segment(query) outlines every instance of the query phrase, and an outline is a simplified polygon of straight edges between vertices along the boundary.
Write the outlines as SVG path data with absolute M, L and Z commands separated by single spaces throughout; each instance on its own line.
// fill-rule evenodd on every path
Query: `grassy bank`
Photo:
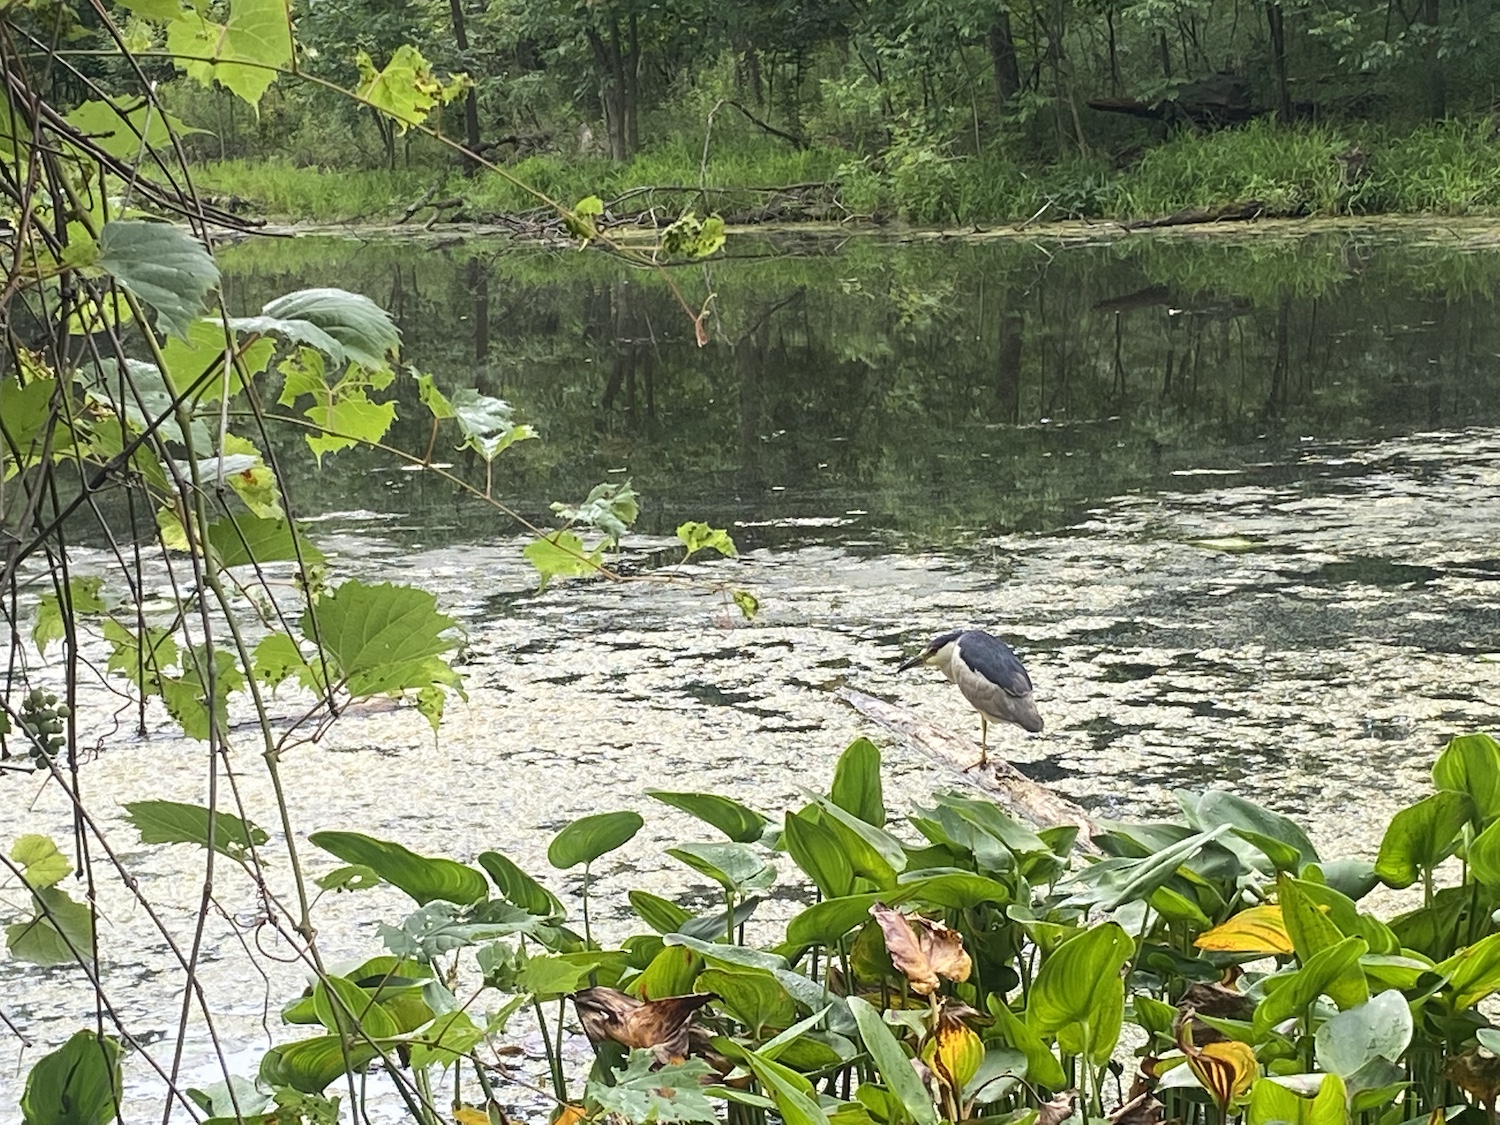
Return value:
M 742 221 L 879 216 L 925 224 L 980 224 L 1066 216 L 1132 219 L 1256 199 L 1278 214 L 1467 214 L 1500 212 L 1500 145 L 1488 121 L 1450 122 L 1398 134 L 1370 128 L 1316 126 L 1285 128 L 1266 123 L 1205 135 L 1181 134 L 1124 166 L 1100 156 L 1045 166 L 1027 165 L 997 146 L 971 158 L 951 159 L 929 148 L 896 146 L 874 160 L 827 146 L 796 152 L 774 142 L 715 152 L 703 167 L 701 143 L 686 139 L 657 146 L 626 163 L 556 155 L 533 156 L 509 167 L 513 175 L 561 203 L 599 194 L 617 214 L 651 211 L 668 220 L 687 207 L 706 208 Z M 473 178 L 429 169 L 334 171 L 273 162 L 230 161 L 203 165 L 196 170 L 200 191 L 243 199 L 247 211 L 273 219 L 329 222 L 391 220 L 421 198 L 464 200 L 454 212 L 471 219 L 537 208 L 537 199 L 492 173 Z M 706 198 L 687 190 L 701 183 L 709 189 Z

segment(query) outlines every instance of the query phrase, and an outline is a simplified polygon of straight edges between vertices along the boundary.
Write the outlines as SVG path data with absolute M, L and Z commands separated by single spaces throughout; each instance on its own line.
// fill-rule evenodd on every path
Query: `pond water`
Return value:
M 579 881 L 546 868 L 545 843 L 571 817 L 618 807 L 642 810 L 647 829 L 599 867 L 595 915 L 609 937 L 625 934 L 624 891 L 636 886 L 713 900 L 705 881 L 661 854 L 699 829 L 643 795 L 653 787 L 724 792 L 775 816 L 827 781 L 838 752 L 863 733 L 885 746 L 890 808 L 964 782 L 887 740 L 832 694 L 842 684 L 881 695 L 965 734 L 973 715 L 935 672 L 893 672 L 932 632 L 969 623 L 1007 634 L 1026 658 L 1048 726 L 1039 738 L 997 731 L 993 744 L 1028 774 L 1107 816 L 1170 812 L 1174 787 L 1228 787 L 1302 819 L 1326 856 L 1372 853 L 1386 816 L 1421 793 L 1433 754 L 1453 734 L 1497 726 L 1500 604 L 1500 257 L 1453 233 L 1346 229 L 1299 239 L 1146 237 L 1109 241 L 953 242 L 746 236 L 731 243 L 732 259 L 671 272 L 691 304 L 715 293 L 706 348 L 660 275 L 578 252 L 547 253 L 477 240 L 446 245 L 327 239 L 258 242 L 225 252 L 226 296 L 243 313 L 292 288 L 331 284 L 368 293 L 396 313 L 407 359 L 450 390 L 469 385 L 509 400 L 544 436 L 503 456 L 494 494 L 535 519 L 602 480 L 632 480 L 643 510 L 621 566 L 660 576 L 677 556 L 671 531 L 686 518 L 730 528 L 741 556 L 682 568 L 695 583 L 571 584 L 537 594 L 511 522 L 441 479 L 362 452 L 315 462 L 291 440 L 282 450 L 295 498 L 336 573 L 399 578 L 429 587 L 467 630 L 468 704 L 454 703 L 438 741 L 411 710 L 355 712 L 286 763 L 297 829 L 350 828 L 463 860 L 497 847 L 574 902 Z M 249 886 L 224 872 L 208 934 L 204 986 L 234 1070 L 249 1075 L 301 973 L 254 924 Z M 104 887 L 103 978 L 129 1023 L 168 1060 L 181 998 L 160 938 L 123 893 Z M 160 722 L 150 741 L 122 734 L 101 706 L 85 787 L 114 801 L 204 798 L 202 754 Z M 88 995 L 69 974 L 0 963 L 0 1009 L 40 1046 L 90 1023 Z M 176 931 L 192 933 L 202 860 L 188 848 L 141 848 L 129 827 L 105 819 L 126 861 Z M 377 891 L 321 904 L 320 940 L 330 961 L 378 953 L 375 924 L 406 912 L 399 894 Z M 72 838 L 66 805 L 32 779 L 0 776 L 8 830 Z M 421 453 L 429 437 L 413 385 L 403 379 L 393 444 Z M 256 820 L 270 828 L 273 807 L 247 732 L 239 784 Z M 0 1121 L 9 1120 L 31 1052 L 0 1041 Z M 764 612 L 747 625 L 709 582 L 753 590 Z M 761 912 L 784 920 L 803 894 L 788 875 Z M 195 1039 L 183 1073 L 211 1082 L 212 1054 Z M 454 452 L 455 471 L 482 482 L 483 467 Z M 133 1093 L 149 1099 L 154 1081 L 133 1066 Z

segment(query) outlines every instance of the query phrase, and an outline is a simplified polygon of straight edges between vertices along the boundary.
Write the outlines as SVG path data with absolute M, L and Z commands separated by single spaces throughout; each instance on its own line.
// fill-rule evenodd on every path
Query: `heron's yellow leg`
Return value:
M 971 765 L 965 768 L 964 772 L 987 765 L 987 733 L 988 721 L 986 716 L 981 715 L 982 732 L 981 743 L 981 756 L 979 760 Z

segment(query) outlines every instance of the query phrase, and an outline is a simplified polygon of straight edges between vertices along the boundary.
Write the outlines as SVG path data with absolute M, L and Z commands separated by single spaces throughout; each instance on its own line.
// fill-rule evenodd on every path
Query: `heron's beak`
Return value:
M 929 658 L 932 653 L 925 651 L 918 655 L 907 660 L 898 667 L 897 671 L 902 672 L 925 663 Z

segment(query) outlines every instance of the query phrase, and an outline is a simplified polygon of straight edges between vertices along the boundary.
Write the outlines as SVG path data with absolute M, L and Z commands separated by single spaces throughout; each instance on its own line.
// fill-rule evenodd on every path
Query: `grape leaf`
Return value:
M 29 888 L 36 889 L 52 886 L 68 876 L 73 869 L 70 861 L 62 854 L 53 840 L 46 835 L 28 834 L 16 839 L 10 853 L 11 859 L 22 868 L 22 880 Z
M 469 87 L 467 75 L 458 75 L 445 84 L 433 75 L 430 64 L 414 46 L 404 44 L 397 48 L 384 68 L 377 70 L 367 52 L 359 51 L 356 58 L 361 78 L 354 95 L 366 101 L 375 109 L 393 118 L 400 133 L 404 134 L 411 125 L 420 125 L 432 110 L 453 100 Z
M 449 399 L 435 386 L 434 377 L 431 373 L 421 373 L 413 370 L 413 375 L 418 387 L 419 400 L 428 408 L 434 419 L 441 420 L 455 417 L 455 410 Z
M 632 1050 L 625 1070 L 614 1072 L 612 1086 L 594 1079 L 587 1084 L 587 1097 L 609 1113 L 615 1114 L 634 1125 L 650 1123 L 697 1122 L 712 1123 L 718 1121 L 718 1115 L 703 1092 L 703 1082 L 715 1073 L 702 1059 L 691 1058 L 682 1062 L 659 1066 L 651 1050 Z
M 684 560 L 701 549 L 712 549 L 727 557 L 734 557 L 737 553 L 735 545 L 726 530 L 712 528 L 706 522 L 690 521 L 678 526 L 676 533 L 687 549 Z
M 65 635 L 63 610 L 58 595 L 54 592 L 43 595 L 39 601 L 36 623 L 31 636 L 39 651 L 44 651 L 48 644 L 63 639 Z M 101 613 L 106 608 L 100 596 L 104 581 L 102 576 L 71 578 L 66 585 L 72 615 Z
M 210 655 L 206 646 L 194 646 L 195 659 L 183 659 L 184 668 L 180 676 L 158 675 L 155 682 L 169 711 L 188 737 L 203 740 L 209 739 L 211 727 L 208 694 L 201 669 L 207 669 Z M 244 686 L 245 681 L 231 653 L 214 649 L 211 654 L 214 672 L 212 700 L 213 714 L 222 732 L 227 726 L 227 697 L 229 692 Z
M 125 288 L 155 309 L 164 332 L 186 338 L 195 316 L 203 307 L 207 293 L 219 284 L 219 270 L 202 243 L 170 224 L 137 220 L 115 220 L 105 224 L 100 234 L 98 266 Z
M 438 611 L 434 595 L 414 587 L 391 584 L 366 585 L 352 578 L 322 598 L 303 615 L 301 626 L 304 636 L 320 643 L 348 691 L 354 698 L 445 685 L 458 688 L 461 679 L 440 656 L 457 645 L 456 638 L 444 635 L 458 623 Z
M 138 635 L 111 619 L 104 622 L 104 637 L 113 647 L 107 662 L 108 670 L 122 673 L 142 691 L 153 685 L 161 670 L 176 663 L 179 653 L 178 646 L 170 630 L 152 627 L 145 628 L 144 640 Z
M 244 388 L 238 373 L 232 365 L 226 380 L 223 369 L 226 346 L 225 326 L 219 319 L 206 318 L 193 321 L 184 337 L 170 339 L 163 348 L 162 353 L 168 385 L 179 390 L 191 386 L 208 371 L 215 371 L 213 377 L 205 381 L 195 398 L 197 402 L 212 403 L 239 393 Z M 242 357 L 246 370 L 253 375 L 265 371 L 275 350 L 274 341 L 265 338 L 256 340 L 243 348 Z
M 523 555 L 540 574 L 539 591 L 545 588 L 552 578 L 586 576 L 596 574 L 602 565 L 603 551 L 598 549 L 588 551 L 578 536 L 570 531 L 560 531 L 550 536 L 534 540 L 523 549 Z
M 232 0 L 227 20 L 223 25 L 188 12 L 168 25 L 167 49 L 180 69 L 205 86 L 216 81 L 257 109 L 263 94 L 276 79 L 278 69 L 288 67 L 292 60 L 292 35 L 287 0 Z
M 96 99 L 84 102 L 65 116 L 67 123 L 90 139 L 93 145 L 123 161 L 133 162 L 143 154 L 142 136 L 147 147 L 160 149 L 170 147 L 171 136 L 207 132 L 202 129 L 188 127 L 179 119 L 139 98 L 132 109 L 124 99 L 114 98 L 108 100 Z M 167 0 L 174 8 L 178 0 Z
M 575 507 L 553 502 L 551 509 L 562 519 L 572 523 L 583 523 L 605 532 L 608 542 L 615 543 L 633 525 L 639 514 L 638 498 L 628 480 L 620 484 L 603 483 L 594 487 L 582 505 Z
M 268 834 L 253 823 L 222 811 L 215 811 L 212 817 L 213 833 L 211 840 L 209 833 L 210 811 L 207 807 L 168 801 L 142 801 L 125 804 L 126 819 L 139 831 L 141 842 L 146 844 L 183 843 L 195 844 L 234 858 L 244 857 L 251 847 L 257 847 L 269 842 Z
M 528 424 L 512 424 L 512 407 L 503 400 L 483 395 L 471 388 L 464 388 L 455 392 L 449 402 L 453 415 L 465 437 L 465 445 L 475 450 L 487 461 L 493 461 L 498 454 L 516 442 L 537 437 L 536 431 Z
M 336 288 L 315 288 L 290 293 L 271 301 L 262 308 L 262 316 L 277 321 L 311 325 L 336 342 L 348 358 L 367 368 L 389 370 L 390 357 L 399 353 L 399 332 L 387 313 L 367 297 Z
M 91 912 L 85 904 L 78 902 L 56 887 L 43 887 L 32 891 L 34 915 L 31 919 L 6 927 L 7 946 L 13 958 L 43 966 L 53 966 L 77 963 L 79 956 L 91 963 L 94 959 Z
M 299 559 L 308 564 L 324 561 L 324 555 L 285 519 L 265 518 L 244 514 L 236 516 L 227 516 L 210 525 L 206 532 L 207 540 L 220 566 L 227 567 Z

